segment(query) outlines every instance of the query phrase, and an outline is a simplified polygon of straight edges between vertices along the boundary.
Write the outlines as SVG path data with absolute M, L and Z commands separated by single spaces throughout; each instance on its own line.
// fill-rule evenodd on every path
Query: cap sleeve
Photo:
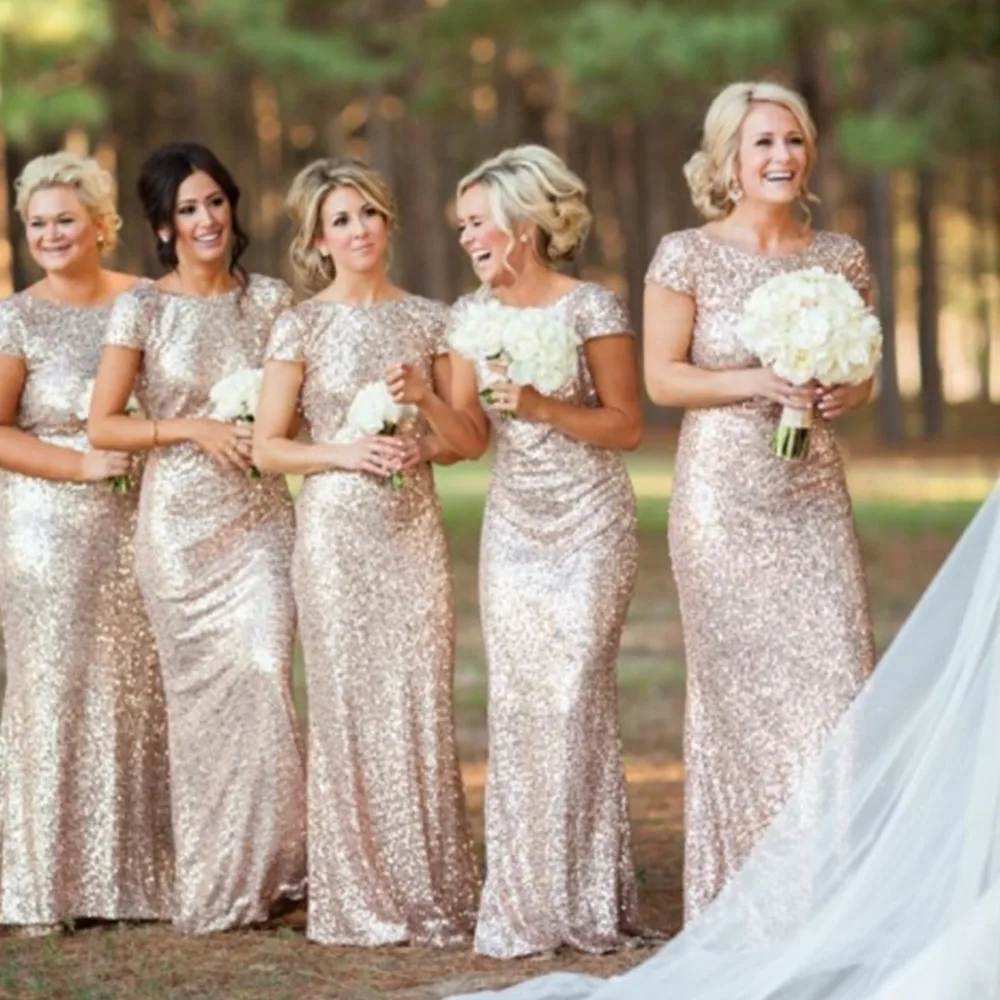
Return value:
M 305 358 L 308 327 L 300 309 L 289 309 L 279 315 L 273 327 L 265 353 L 265 362 L 270 361 L 303 362 Z
M 144 350 L 154 319 L 155 290 L 149 285 L 137 285 L 118 296 L 113 306 L 104 337 L 104 345 L 123 347 L 139 351 Z
M 857 241 L 849 238 L 843 272 L 844 276 L 856 289 L 860 294 L 865 295 L 871 290 L 873 280 L 869 258 L 865 248 Z
M 476 295 L 473 293 L 460 296 L 450 307 L 446 307 L 445 327 L 442 331 L 442 352 L 454 352 L 455 348 L 452 342 L 452 335 L 462 321 L 468 304 L 476 300 Z
M 451 349 L 449 341 L 452 309 L 443 303 L 430 300 L 427 319 L 428 349 L 431 356 L 436 357 L 448 354 Z
M 250 292 L 257 304 L 273 323 L 280 315 L 292 307 L 294 299 L 294 295 L 290 286 L 280 279 L 254 274 L 250 278 Z
M 692 249 L 688 236 L 689 230 L 670 234 L 661 239 L 648 268 L 645 278 L 645 283 L 661 286 L 686 295 L 695 295 L 695 270 Z
M 19 310 L 12 299 L 8 298 L 0 304 L 0 354 L 21 359 L 25 358 L 27 349 L 25 324 Z
M 634 335 L 627 309 L 620 298 L 608 289 L 600 285 L 588 283 L 582 296 L 577 317 L 577 329 L 583 341 L 614 335 Z

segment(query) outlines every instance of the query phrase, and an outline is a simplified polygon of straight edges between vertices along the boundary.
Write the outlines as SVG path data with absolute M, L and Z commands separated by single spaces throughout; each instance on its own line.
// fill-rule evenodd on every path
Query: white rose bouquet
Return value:
M 415 420 L 418 414 L 417 407 L 408 404 L 400 405 L 394 401 L 384 381 L 374 381 L 359 389 L 348 409 L 343 430 L 345 436 L 354 439 L 367 435 L 394 436 L 404 422 Z M 396 491 L 403 486 L 403 474 L 395 471 L 389 478 L 390 487 Z
M 253 424 L 256 417 L 263 377 L 262 369 L 243 369 L 221 379 L 214 384 L 209 394 L 209 399 L 213 406 L 211 417 L 222 422 Z M 261 478 L 261 472 L 254 466 L 248 473 L 251 479 L 257 480 Z
M 86 424 L 89 416 L 95 380 L 91 379 L 87 383 L 78 400 L 77 417 Z M 113 476 L 110 481 L 113 491 L 120 494 L 129 493 L 133 488 L 134 484 L 131 475 Z M 130 394 L 125 409 L 125 415 L 134 416 L 140 412 L 140 406 L 134 394 Z
M 578 370 L 578 341 L 572 328 L 543 309 L 507 307 L 494 300 L 472 302 L 462 311 L 461 318 L 450 334 L 450 345 L 456 352 L 473 361 L 495 365 L 505 372 L 510 381 L 518 385 L 530 385 L 543 394 L 553 394 L 569 381 Z M 492 402 L 492 390 L 487 386 L 479 393 L 487 403 Z
M 816 267 L 777 275 L 754 289 L 747 301 L 735 332 L 742 344 L 779 377 L 798 386 L 816 381 L 825 386 L 861 384 L 872 376 L 881 357 L 882 339 L 880 323 L 854 287 L 843 276 Z M 785 407 L 771 442 L 774 454 L 786 459 L 802 459 L 808 455 L 813 412 Z

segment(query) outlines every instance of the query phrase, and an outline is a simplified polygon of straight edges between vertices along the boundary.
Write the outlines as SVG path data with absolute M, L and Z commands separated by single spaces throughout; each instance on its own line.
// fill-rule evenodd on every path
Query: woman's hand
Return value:
M 839 418 L 849 411 L 858 408 L 866 403 L 870 395 L 871 388 L 870 383 L 866 382 L 859 385 L 841 385 L 826 387 L 821 387 L 817 407 L 820 416 L 827 420 L 834 420 Z
M 419 407 L 424 403 L 431 391 L 418 367 L 410 363 L 402 363 L 391 366 L 386 372 L 386 383 L 393 400 L 398 405 L 411 404 Z
M 431 460 L 425 444 L 426 438 L 419 438 L 412 434 L 395 435 L 393 439 L 401 445 L 400 464 L 396 471 L 403 472 L 409 471 Z
M 246 423 L 229 423 L 207 418 L 192 421 L 190 440 L 206 454 L 224 468 L 233 468 L 247 474 L 252 469 L 252 426 Z
M 519 418 L 532 421 L 545 421 L 545 397 L 530 385 L 523 386 L 507 381 L 501 381 L 488 384 L 483 391 L 489 394 L 484 399 L 486 407 L 491 410 L 511 414 Z
M 385 435 L 369 435 L 348 443 L 336 445 L 339 451 L 338 466 L 348 471 L 358 471 L 381 477 L 389 476 L 401 470 L 403 458 L 407 451 L 407 447 L 403 440 Z
M 83 453 L 80 466 L 79 479 L 83 482 L 95 482 L 128 475 L 131 465 L 131 457 L 126 453 L 101 450 L 94 450 Z
M 780 378 L 767 367 L 745 369 L 749 389 L 748 396 L 764 398 L 783 406 L 801 410 L 810 410 L 816 402 L 819 390 L 815 385 L 797 386 Z

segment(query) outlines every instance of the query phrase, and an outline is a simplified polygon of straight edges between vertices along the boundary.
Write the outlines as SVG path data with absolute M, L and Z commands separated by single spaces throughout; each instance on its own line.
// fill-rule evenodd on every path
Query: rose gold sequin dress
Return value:
M 769 441 L 781 408 L 764 400 L 686 411 L 681 429 L 670 512 L 669 540 L 684 629 L 688 691 L 685 744 L 686 784 L 685 912 L 688 920 L 705 908 L 740 865 L 793 786 L 802 767 L 858 692 L 873 667 L 873 638 L 864 574 L 842 463 L 830 425 L 817 418 L 808 460 L 786 461 L 771 454 Z M 710 369 L 742 368 L 755 363 L 733 334 L 744 301 L 753 289 L 776 274 L 816 266 L 844 275 L 861 291 L 871 284 L 862 246 L 846 236 L 820 231 L 805 252 L 774 258 L 727 247 L 696 228 L 664 237 L 651 263 L 646 280 L 692 296 L 697 305 L 690 355 L 693 364 Z
M 476 879 L 457 756 L 453 710 L 454 612 L 449 554 L 431 469 L 424 465 L 406 474 L 401 490 L 362 472 L 335 471 L 307 476 L 297 502 L 297 530 L 293 574 L 306 667 L 309 705 L 309 939 L 328 944 L 368 946 L 395 943 L 443 945 L 470 938 L 475 914 Z M 315 442 L 341 440 L 346 412 L 359 388 L 382 378 L 390 363 L 406 361 L 420 365 L 429 380 L 434 356 L 442 353 L 447 307 L 415 296 L 364 308 L 314 300 L 281 317 L 268 350 L 269 359 L 301 363 L 305 370 L 300 402 Z
M 108 481 L 70 484 L 0 471 L 0 615 L 6 652 L 7 683 L 0 729 L 0 924 L 53 924 L 74 918 L 165 919 L 170 913 L 172 874 L 165 708 L 154 643 L 134 574 L 132 545 L 138 494 L 116 494 Z M 81 394 L 95 373 L 109 308 L 71 308 L 21 293 L 0 304 L 0 354 L 23 359 L 27 369 L 17 426 L 50 444 L 81 451 L 89 450 L 84 425 L 79 415 Z
M 302 894 L 305 870 L 303 765 L 290 686 L 295 617 L 289 577 L 294 528 L 292 505 L 283 478 L 269 476 L 256 483 L 235 469 L 223 469 L 191 443 L 153 451 L 143 479 L 136 547 L 138 575 L 157 638 L 168 706 L 173 824 L 177 855 L 175 928 L 194 933 L 217 931 L 266 919 L 272 902 Z M 205 299 L 169 294 L 149 284 L 125 293 L 115 304 L 104 343 L 143 352 L 139 398 L 147 414 L 157 419 L 209 417 L 209 392 L 216 381 L 245 368 L 261 367 L 266 342 L 278 313 L 290 304 L 290 290 L 281 282 L 253 275 L 247 290 Z
M 635 585 L 637 558 L 635 498 L 620 454 L 571 439 L 547 425 L 490 414 L 496 449 L 481 538 L 480 600 L 489 678 L 489 757 L 485 807 L 487 871 L 476 936 L 477 952 L 506 959 L 568 945 L 587 952 L 605 952 L 622 946 L 637 923 L 629 824 L 618 727 L 616 666 L 620 637 Z M 627 314 L 614 295 L 598 285 L 583 282 L 545 309 L 554 322 L 569 323 L 580 339 L 578 375 L 555 395 L 574 404 L 599 405 L 583 344 L 592 337 L 631 334 Z M 457 323 L 467 299 L 455 306 Z M 489 372 L 480 370 L 480 382 L 489 383 Z

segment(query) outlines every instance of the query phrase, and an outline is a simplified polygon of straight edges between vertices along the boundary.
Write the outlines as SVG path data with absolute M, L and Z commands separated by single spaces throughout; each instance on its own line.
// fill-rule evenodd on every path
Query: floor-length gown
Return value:
M 165 706 L 153 638 L 135 579 L 132 544 L 139 493 L 115 493 L 109 481 L 86 483 L 52 481 L 0 471 L 0 613 L 6 657 L 6 688 L 0 732 L 0 924 L 45 925 L 78 919 L 153 920 L 170 916 L 172 871 Z M 27 371 L 16 426 L 45 442 L 79 451 L 89 450 L 80 399 L 95 372 L 109 309 L 64 306 L 23 291 L 0 304 L 0 354 L 22 359 Z
M 139 580 L 156 635 L 167 698 L 177 885 L 174 924 L 178 930 L 201 934 L 265 920 L 273 903 L 302 895 L 305 875 L 304 792 L 303 764 L 290 685 L 295 617 L 289 576 L 295 525 L 291 501 L 283 478 L 267 476 L 257 482 L 236 469 L 223 469 L 191 443 L 153 450 L 143 478 L 136 547 Z M 210 417 L 209 390 L 221 378 L 262 364 L 264 349 L 277 315 L 290 304 L 290 291 L 282 282 L 254 275 L 247 287 L 205 299 L 171 293 L 147 284 L 125 293 L 115 304 L 104 343 L 142 351 L 138 399 L 152 419 Z
M 480 599 L 489 681 L 489 756 L 485 808 L 487 871 L 476 935 L 476 951 L 498 958 L 517 957 L 568 945 L 590 953 L 621 947 L 638 927 L 629 824 L 618 727 L 617 658 L 622 629 L 635 586 L 638 549 L 634 492 L 619 453 L 571 439 L 549 425 L 490 414 L 496 449 L 481 538 Z M 556 396 L 579 405 L 599 405 L 583 344 L 593 337 L 630 334 L 628 316 L 614 295 L 594 283 L 581 283 L 544 309 L 554 323 L 570 324 L 580 340 L 578 373 Z M 488 384 L 491 374 L 482 367 L 479 378 Z M 455 306 L 458 323 L 465 300 Z
M 297 501 L 297 529 L 293 573 L 307 675 L 309 767 L 308 837 L 310 868 L 308 938 L 326 944 L 369 946 L 396 943 L 447 945 L 470 939 L 475 916 L 476 876 L 457 755 L 453 706 L 454 608 L 449 553 L 431 468 L 424 464 L 405 474 L 400 489 L 368 474 L 338 470 L 307 476 Z M 366 307 L 312 299 L 280 319 L 268 350 L 269 359 L 303 364 L 301 406 L 315 442 L 339 442 L 352 437 L 344 419 L 356 392 L 365 385 L 383 379 L 390 364 L 406 361 L 419 365 L 429 380 L 434 357 L 448 350 L 443 341 L 448 308 L 415 295 Z
M 685 744 L 685 915 L 688 920 L 706 906 L 736 871 L 795 783 L 804 762 L 813 755 L 872 670 L 872 628 L 862 562 L 842 463 L 831 426 L 817 418 L 808 459 L 790 462 L 772 454 L 769 442 L 780 408 L 763 400 L 686 411 L 681 428 L 670 511 L 669 542 L 684 631 L 687 677 Z M 787 256 L 769 257 L 727 246 L 695 228 L 664 237 L 650 265 L 646 281 L 693 296 L 696 305 L 690 362 L 708 370 L 744 367 L 754 362 L 733 333 L 744 302 L 753 289 L 776 274 L 814 266 L 842 274 L 863 292 L 870 283 L 864 250 L 848 236 L 818 231 L 807 250 Z

